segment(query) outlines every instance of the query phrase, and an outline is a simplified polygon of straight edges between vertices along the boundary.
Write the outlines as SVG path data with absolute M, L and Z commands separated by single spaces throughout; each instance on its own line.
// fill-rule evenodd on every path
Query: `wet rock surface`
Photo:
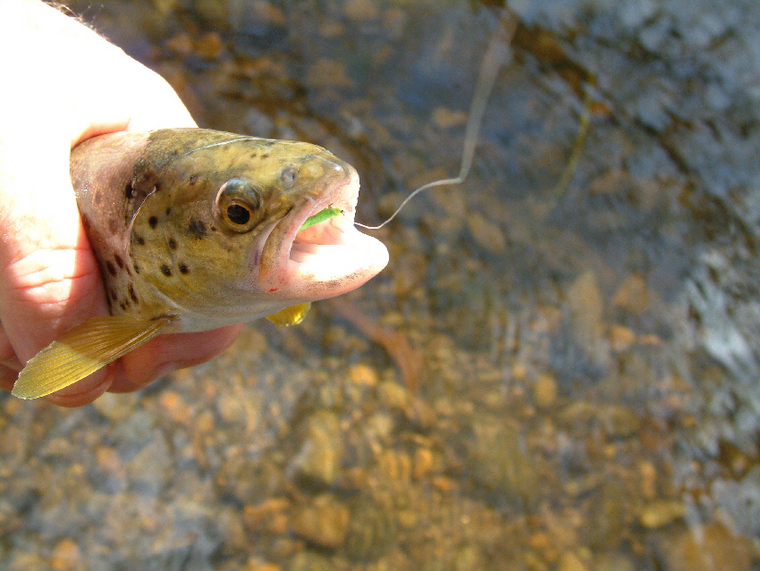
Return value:
M 759 379 L 760 307 L 758 303 L 760 86 L 760 4 L 633 0 L 621 2 L 509 2 L 518 20 L 511 64 L 500 72 L 486 115 L 472 173 L 464 185 L 433 190 L 414 199 L 393 223 L 376 233 L 392 251 L 389 269 L 346 299 L 381 327 L 402 333 L 425 364 L 411 379 L 387 350 L 328 302 L 317 304 L 301 327 L 281 330 L 261 321 L 248 326 L 232 349 L 211 363 L 173 375 L 134 395 L 106 395 L 90 406 L 71 411 L 0 395 L 0 569 L 174 569 L 235 571 L 433 569 L 629 570 L 752 569 L 760 565 Z M 304 139 L 324 145 L 356 166 L 364 180 L 358 219 L 369 224 L 389 214 L 414 185 L 457 175 L 474 78 L 499 12 L 481 5 L 395 2 L 226 2 L 164 0 L 148 3 L 70 4 L 118 44 L 168 77 L 202 125 L 261 136 Z

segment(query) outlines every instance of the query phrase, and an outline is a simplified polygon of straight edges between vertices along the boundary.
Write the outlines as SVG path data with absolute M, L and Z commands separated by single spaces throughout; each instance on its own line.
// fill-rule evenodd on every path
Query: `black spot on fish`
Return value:
M 133 266 L 134 270 L 135 273 L 138 274 L 140 273 L 140 268 L 138 264 L 138 263 L 135 262 Z
M 166 265 L 165 264 L 160 267 L 161 272 L 167 277 L 171 277 L 172 273 L 170 268 Z
M 128 292 L 132 301 L 137 305 L 138 301 L 136 294 L 134 290 L 133 284 L 130 283 L 128 286 Z
M 200 177 L 198 174 L 194 174 L 190 176 L 188 180 L 188 183 L 192 185 L 197 184 L 199 181 Z
M 165 211 L 166 216 L 169 216 L 171 212 L 171 207 L 167 207 Z
M 197 238 L 202 238 L 206 236 L 207 230 L 205 224 L 202 220 L 198 219 L 192 219 L 188 226 L 188 230 L 191 235 Z
M 270 154 L 268 153 L 266 153 L 261 156 L 262 159 L 266 159 L 269 158 Z
M 148 220 L 149 226 L 152 228 L 150 229 L 154 229 L 157 227 L 158 221 L 157 217 L 155 216 L 150 216 Z
M 174 238 L 169 238 L 168 243 L 170 249 L 175 249 L 177 248 L 177 244 Z
M 134 240 L 138 245 L 142 245 L 141 246 L 145 244 L 145 242 L 144 238 L 136 233 L 133 233 Z
M 178 266 L 180 273 L 184 274 L 188 274 L 190 270 L 189 269 L 186 264 L 182 263 L 181 262 Z
M 113 262 L 109 260 L 109 261 L 106 262 L 106 266 L 107 270 L 110 275 L 115 277 L 116 276 L 118 271 L 116 267 Z
M 110 291 L 110 297 L 112 301 L 116 301 L 118 298 L 118 293 L 116 289 L 114 288 L 113 287 Z
M 124 269 L 125 265 L 123 259 L 118 255 L 120 254 L 116 254 L 115 253 L 114 258 L 119 268 Z
M 119 305 L 122 310 L 122 311 L 126 311 L 126 310 L 129 305 L 127 301 L 123 301 L 119 303 Z

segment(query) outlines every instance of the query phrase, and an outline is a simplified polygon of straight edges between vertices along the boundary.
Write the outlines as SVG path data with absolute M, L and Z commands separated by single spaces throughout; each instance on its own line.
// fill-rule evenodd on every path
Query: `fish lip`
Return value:
M 272 293 L 281 291 L 288 281 L 287 269 L 293 246 L 300 234 L 310 229 L 300 230 L 303 223 L 311 216 L 327 207 L 334 207 L 342 210 L 343 214 L 331 219 L 332 227 L 338 228 L 341 232 L 349 228 L 353 229 L 356 206 L 358 199 L 360 184 L 358 173 L 354 168 L 346 163 L 335 163 L 337 170 L 342 170 L 343 174 L 333 184 L 328 184 L 325 190 L 316 197 L 312 195 L 305 195 L 286 215 L 264 232 L 261 238 L 262 245 L 258 257 L 260 282 L 265 292 Z

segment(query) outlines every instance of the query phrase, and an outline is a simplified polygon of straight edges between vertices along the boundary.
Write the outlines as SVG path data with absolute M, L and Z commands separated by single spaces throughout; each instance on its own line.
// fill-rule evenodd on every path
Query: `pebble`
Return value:
M 292 532 L 312 543 L 324 548 L 336 548 L 342 545 L 345 541 L 348 530 L 350 515 L 348 507 L 330 494 L 322 494 L 303 504 L 296 506 L 290 518 L 290 528 Z
M 378 18 L 379 14 L 377 3 L 372 0 L 347 0 L 344 6 L 344 10 L 347 17 L 352 20 L 364 21 L 371 20 Z
M 587 571 L 588 568 L 576 553 L 570 552 L 566 552 L 561 555 L 557 568 L 557 571 Z
M 494 254 L 505 253 L 507 241 L 505 234 L 501 228 L 478 213 L 471 213 L 467 218 L 467 225 L 470 232 L 478 245 L 485 250 Z
M 608 342 L 604 339 L 605 327 L 603 320 L 603 299 L 596 275 L 591 271 L 586 271 L 578 277 L 566 290 L 566 300 L 570 313 L 571 325 L 574 335 L 575 342 L 579 344 L 588 358 L 598 366 L 607 367 L 610 361 Z
M 126 466 L 130 481 L 136 485 L 147 494 L 155 495 L 172 480 L 173 464 L 173 458 L 170 452 L 169 447 L 162 431 L 155 429 L 153 439 L 141 449 L 133 459 Z
M 478 415 L 473 424 L 474 439 L 470 447 L 470 462 L 472 477 L 483 486 L 513 499 L 530 497 L 536 489 L 536 480 L 531 460 L 521 442 L 519 432 L 502 419 L 488 415 Z
M 400 410 L 405 411 L 409 403 L 409 392 L 401 385 L 394 381 L 383 381 L 378 386 L 378 399 L 382 405 L 392 410 Z
M 432 120 L 440 129 L 449 129 L 453 127 L 458 127 L 465 124 L 468 118 L 468 113 L 461 111 L 453 111 L 444 107 L 437 107 L 432 114 Z
M 648 529 L 654 529 L 663 527 L 670 524 L 684 516 L 686 512 L 686 507 L 682 501 L 674 500 L 660 500 L 648 504 L 643 507 L 639 516 L 639 520 L 642 526 Z
M 287 567 L 288 571 L 336 571 L 336 566 L 324 555 L 311 551 L 302 551 L 295 555 Z
M 381 501 L 374 498 L 367 492 L 356 497 L 351 504 L 351 519 L 349 525 L 346 542 L 346 552 L 350 560 L 365 563 L 376 561 L 389 553 L 395 546 L 398 539 L 396 521 L 396 516 L 390 500 Z
M 305 420 L 303 432 L 304 436 L 298 453 L 291 463 L 289 470 L 295 474 L 300 479 L 319 485 L 330 486 L 335 482 L 340 469 L 342 454 L 342 433 L 338 416 L 331 411 L 321 410 L 312 414 Z
M 735 536 L 718 523 L 712 523 L 703 527 L 697 536 L 692 529 L 682 529 L 675 535 L 662 535 L 659 539 L 660 549 L 664 555 L 666 571 L 713 571 L 717 569 L 732 570 L 752 570 L 752 562 L 757 560 L 757 549 L 748 540 Z
M 105 393 L 95 400 L 92 405 L 98 412 L 110 421 L 115 422 L 119 422 L 131 415 L 137 405 L 139 398 L 138 393 Z
M 643 277 L 639 274 L 630 274 L 624 281 L 618 289 L 612 299 L 613 304 L 635 315 L 641 315 L 649 308 L 650 302 L 650 296 L 647 284 Z
M 365 364 L 359 363 L 350 367 L 348 375 L 350 380 L 355 384 L 359 385 L 372 387 L 377 385 L 379 381 L 379 374 L 375 369 Z
M 80 551 L 76 542 L 71 539 L 62 539 L 54 547 L 51 558 L 51 568 L 55 571 L 70 571 L 80 569 L 82 564 Z
M 558 390 L 557 384 L 552 373 L 542 373 L 536 380 L 533 390 L 534 399 L 536 404 L 539 408 L 545 409 L 550 407 L 556 402 Z
M 413 460 L 413 468 L 412 475 L 415 480 L 420 480 L 428 475 L 434 467 L 434 456 L 431 450 L 427 448 L 417 448 L 414 453 Z

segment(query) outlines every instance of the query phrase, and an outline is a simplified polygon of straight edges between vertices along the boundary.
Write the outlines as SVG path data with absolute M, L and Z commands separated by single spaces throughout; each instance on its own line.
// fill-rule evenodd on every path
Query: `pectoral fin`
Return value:
M 271 322 L 280 327 L 295 325 L 301 323 L 308 312 L 312 303 L 308 302 L 291 306 L 290 306 L 266 317 Z
M 62 389 L 82 379 L 163 332 L 176 318 L 171 316 L 148 320 L 138 320 L 123 316 L 109 316 L 92 318 L 69 330 L 33 357 L 20 372 L 12 391 L 13 396 L 24 399 L 35 399 Z

